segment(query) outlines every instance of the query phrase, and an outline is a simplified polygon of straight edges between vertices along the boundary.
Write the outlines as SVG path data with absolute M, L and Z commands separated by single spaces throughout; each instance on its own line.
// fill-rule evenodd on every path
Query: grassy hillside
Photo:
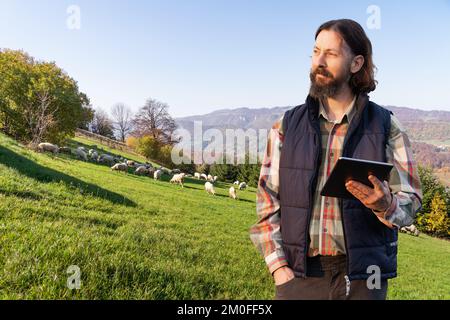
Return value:
M 154 181 L 148 178 L 113 172 L 107 167 L 75 160 L 65 155 L 38 154 L 25 149 L 14 141 L 0 134 L 0 299 L 249 299 L 272 299 L 275 291 L 263 261 L 249 240 L 248 229 L 256 221 L 255 208 L 255 189 L 239 193 L 241 200 L 235 201 L 227 197 L 228 184 L 218 184 L 216 197 L 207 195 L 203 189 L 203 182 L 188 180 L 184 189 L 164 181 Z M 390 299 L 450 299 L 450 243 L 425 236 L 416 237 L 400 235 L 399 278 L 391 282 Z M 81 289 L 72 291 L 67 288 L 67 268 L 71 265 L 79 265 L 82 275 Z M 79 140 L 72 143 L 97 144 Z

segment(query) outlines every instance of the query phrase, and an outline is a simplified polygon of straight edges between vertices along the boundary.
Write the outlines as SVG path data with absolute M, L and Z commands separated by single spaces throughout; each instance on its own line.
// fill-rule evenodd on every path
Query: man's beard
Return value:
M 327 70 L 320 67 L 315 70 L 311 71 L 310 75 L 311 85 L 309 94 L 313 97 L 317 99 L 329 98 L 330 97 L 335 97 L 339 92 L 345 83 L 348 83 L 349 79 L 346 75 L 342 77 L 336 78 Z M 329 82 L 320 82 L 316 79 L 319 74 L 327 78 Z

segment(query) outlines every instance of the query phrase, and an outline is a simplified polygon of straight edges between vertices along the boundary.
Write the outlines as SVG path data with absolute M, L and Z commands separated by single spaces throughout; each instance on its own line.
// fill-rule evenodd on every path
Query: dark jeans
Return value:
M 283 284 L 276 287 L 276 300 L 385 300 L 387 292 L 388 284 L 387 280 L 381 280 L 381 289 L 369 289 L 366 280 L 352 280 L 349 289 L 345 278 L 346 272 L 346 256 L 328 257 L 319 256 L 307 259 L 307 278 L 295 278 Z

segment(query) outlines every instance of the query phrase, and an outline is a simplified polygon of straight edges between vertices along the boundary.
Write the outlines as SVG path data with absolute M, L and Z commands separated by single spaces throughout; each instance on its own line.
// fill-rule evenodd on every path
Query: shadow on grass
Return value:
M 0 163 L 17 170 L 22 174 L 43 183 L 56 182 L 63 182 L 69 187 L 82 189 L 84 194 L 90 194 L 93 196 L 107 200 L 115 204 L 119 204 L 134 207 L 138 206 L 133 201 L 121 195 L 102 188 L 96 185 L 88 183 L 63 173 L 40 165 L 23 156 L 16 153 L 0 145 Z

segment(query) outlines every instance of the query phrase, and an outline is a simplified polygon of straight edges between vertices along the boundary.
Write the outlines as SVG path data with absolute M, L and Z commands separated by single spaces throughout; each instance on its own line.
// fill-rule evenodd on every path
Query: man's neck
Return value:
M 345 85 L 335 96 L 326 98 L 324 102 L 324 107 L 330 120 L 334 120 L 341 119 L 344 114 L 352 101 L 354 100 L 354 95 L 349 87 Z

